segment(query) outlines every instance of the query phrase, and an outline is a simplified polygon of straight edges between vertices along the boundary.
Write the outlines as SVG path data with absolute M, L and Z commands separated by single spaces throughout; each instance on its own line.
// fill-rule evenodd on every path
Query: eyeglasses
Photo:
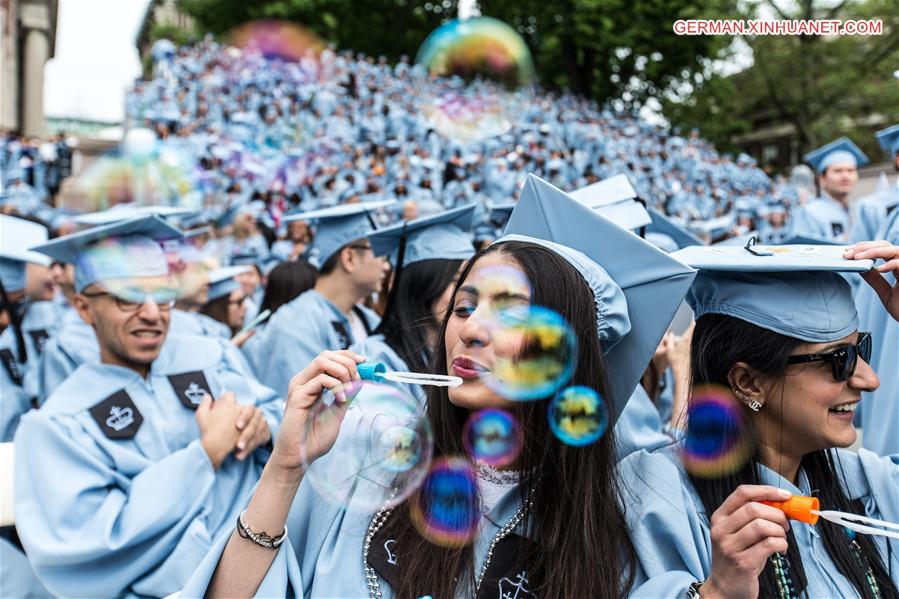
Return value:
M 140 301 L 129 300 L 107 292 L 101 292 L 90 294 L 83 294 L 85 297 L 92 298 L 107 296 L 111 297 L 114 301 L 118 309 L 124 312 L 135 312 L 141 308 L 148 300 L 152 300 L 161 311 L 168 311 L 172 309 L 176 302 L 176 297 L 153 297 L 157 294 L 148 294 Z
M 829 353 L 793 355 L 789 357 L 788 364 L 808 363 L 812 362 L 827 361 L 831 363 L 833 378 L 837 381 L 846 381 L 854 375 L 859 357 L 866 362 L 870 361 L 872 350 L 872 338 L 870 333 L 864 332 L 859 334 L 857 344 L 842 346 Z

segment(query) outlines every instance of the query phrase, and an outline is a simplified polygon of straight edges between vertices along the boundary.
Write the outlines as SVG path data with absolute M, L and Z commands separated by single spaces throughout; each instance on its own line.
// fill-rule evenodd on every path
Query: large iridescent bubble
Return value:
M 474 142 L 505 133 L 516 123 L 531 96 L 535 82 L 535 71 L 531 54 L 525 42 L 513 28 L 499 20 L 487 17 L 451 20 L 432 32 L 419 49 L 413 71 L 422 110 L 436 131 L 445 136 L 463 143 Z
M 462 433 L 464 447 L 473 460 L 487 464 L 493 467 L 501 467 L 513 463 L 518 457 L 522 449 L 523 439 L 521 428 L 515 417 L 509 412 L 499 409 L 484 409 L 472 413 L 467 420 Z
M 715 478 L 734 473 L 745 465 L 751 454 L 754 446 L 748 433 L 743 410 L 729 389 L 719 386 L 699 386 L 692 391 L 687 408 L 687 431 L 680 450 L 681 459 L 687 471 L 696 476 L 707 478 Z
M 302 60 L 316 60 L 325 47 L 324 43 L 314 32 L 293 22 L 274 19 L 263 19 L 244 24 L 234 30 L 230 37 L 231 44 L 245 52 L 259 55 L 268 60 L 280 60 L 290 62 L 298 62 Z
M 175 205 L 191 207 L 191 203 L 199 205 L 199 196 L 194 193 L 194 182 L 191 175 L 196 161 L 191 155 L 172 144 L 159 141 L 153 132 L 142 128 L 136 128 L 129 131 L 120 147 L 96 159 L 75 179 L 67 199 L 67 207 L 90 212 L 101 211 L 120 204 L 170 206 Z
M 490 326 L 495 355 L 491 368 L 482 374 L 481 378 L 487 386 L 504 398 L 515 401 L 529 401 L 543 399 L 551 396 L 568 382 L 575 368 L 577 356 L 577 337 L 565 319 L 558 313 L 548 308 L 534 305 L 517 305 L 499 310 Z
M 565 389 L 552 399 L 548 411 L 548 418 L 551 430 L 563 443 L 574 446 L 585 446 L 596 442 L 602 437 L 608 427 L 608 416 L 605 404 L 599 393 L 590 387 L 582 386 L 573 386 Z
M 305 454 L 301 455 L 306 470 L 305 477 L 323 499 L 344 509 L 373 512 L 383 507 L 398 504 L 418 488 L 430 467 L 433 445 L 431 431 L 420 403 L 399 388 L 370 382 L 353 382 L 328 391 L 314 408 L 305 428 L 301 433 L 303 440 L 339 427 L 337 439 L 328 453 L 313 462 Z M 348 404 L 341 403 L 345 396 Z
M 446 547 L 460 547 L 471 543 L 476 535 L 481 516 L 478 506 L 477 476 L 470 462 L 462 457 L 450 457 L 435 460 L 432 465 L 418 492 L 410 498 L 410 514 L 415 527 L 421 535 L 432 543 Z

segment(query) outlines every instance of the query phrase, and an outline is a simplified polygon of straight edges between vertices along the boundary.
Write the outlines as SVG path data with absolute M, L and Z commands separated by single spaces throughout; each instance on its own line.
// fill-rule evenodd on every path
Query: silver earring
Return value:
M 757 400 L 753 399 L 753 400 L 749 402 L 748 406 L 752 411 L 757 412 L 759 411 L 763 404 L 761 403 Z

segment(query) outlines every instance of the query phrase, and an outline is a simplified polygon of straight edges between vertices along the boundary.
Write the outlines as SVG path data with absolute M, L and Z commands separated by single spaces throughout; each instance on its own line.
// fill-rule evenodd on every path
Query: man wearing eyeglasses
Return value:
M 319 275 L 314 287 L 280 308 L 271 318 L 263 331 L 249 339 L 242 348 L 260 381 L 286 396 L 290 379 L 323 351 L 345 349 L 367 337 L 379 324 L 379 316 L 361 304 L 379 290 L 389 268 L 385 260 L 374 255 L 366 236 L 375 229 L 375 211 L 393 202 L 378 202 L 346 204 L 285 217 L 284 221 L 303 220 L 317 223 L 312 248 L 314 265 L 318 268 Z
M 263 467 L 284 403 L 249 374 L 237 349 L 226 340 L 179 335 L 170 329 L 170 317 L 178 292 L 159 241 L 179 237 L 181 232 L 154 215 L 61 237 L 35 249 L 59 261 L 75 263 L 75 306 L 81 318 L 95 330 L 101 362 L 83 364 L 51 394 L 43 406 L 22 418 L 16 437 L 16 514 L 18 533 L 39 580 L 56 596 L 165 596 L 180 589 L 220 531 L 233 525 Z

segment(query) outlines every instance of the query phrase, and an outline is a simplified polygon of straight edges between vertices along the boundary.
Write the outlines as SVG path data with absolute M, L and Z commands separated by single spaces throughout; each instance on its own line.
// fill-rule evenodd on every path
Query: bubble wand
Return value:
M 410 372 L 388 371 L 386 365 L 380 362 L 357 364 L 357 370 L 362 380 L 376 382 L 391 381 L 401 383 L 442 387 L 456 387 L 462 384 L 463 380 L 459 377 L 446 375 L 425 374 Z
M 879 535 L 899 539 L 899 524 L 835 510 L 819 510 L 819 499 L 814 497 L 794 496 L 783 502 L 763 501 L 762 503 L 782 510 L 788 518 L 814 525 L 821 518 L 856 532 L 866 534 Z

